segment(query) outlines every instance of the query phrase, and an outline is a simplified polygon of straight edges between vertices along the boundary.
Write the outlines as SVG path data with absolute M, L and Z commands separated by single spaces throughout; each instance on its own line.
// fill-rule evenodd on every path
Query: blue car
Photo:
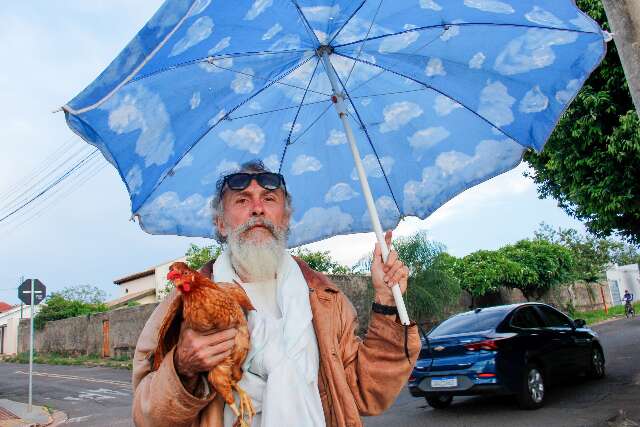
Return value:
M 409 390 L 413 396 L 425 398 L 430 406 L 440 409 L 450 405 L 454 396 L 493 394 L 515 395 L 521 407 L 527 409 L 537 409 L 544 404 L 547 387 L 551 381 L 571 375 L 586 374 L 593 378 L 602 378 L 605 374 L 605 362 L 603 349 L 596 333 L 587 327 L 583 319 L 573 320 L 551 306 L 540 303 L 524 303 L 484 308 L 480 308 L 453 316 L 438 325 L 423 337 L 422 349 L 409 381 Z

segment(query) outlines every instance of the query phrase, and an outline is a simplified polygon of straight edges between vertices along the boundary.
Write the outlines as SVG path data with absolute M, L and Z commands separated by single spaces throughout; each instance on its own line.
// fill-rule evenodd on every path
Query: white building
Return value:
M 613 266 L 606 271 L 606 274 L 611 294 L 611 299 L 614 305 L 619 305 L 623 304 L 622 299 L 625 290 L 627 290 L 634 295 L 634 299 L 636 300 L 640 298 L 640 270 L 638 264 L 629 264 L 631 265 L 617 266 Z
M 14 354 L 17 352 L 18 338 L 18 326 L 21 319 L 26 319 L 30 318 L 30 307 L 26 305 L 17 305 L 9 309 L 0 313 L 0 354 Z M 34 316 L 38 312 L 42 304 L 34 306 Z
M 162 300 L 166 293 L 167 281 L 166 277 L 170 266 L 173 262 L 180 261 L 185 262 L 187 257 L 182 257 L 177 259 L 169 261 L 136 273 L 114 280 L 114 284 L 120 286 L 120 297 L 106 304 L 111 308 L 116 308 L 124 306 L 131 302 L 137 302 L 140 304 L 146 304 L 158 302 Z

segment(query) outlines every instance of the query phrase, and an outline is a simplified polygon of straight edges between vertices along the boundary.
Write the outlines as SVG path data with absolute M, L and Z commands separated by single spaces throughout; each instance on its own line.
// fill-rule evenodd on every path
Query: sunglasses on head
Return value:
M 237 191 L 244 190 L 250 185 L 251 181 L 255 179 L 258 184 L 263 188 L 267 190 L 275 190 L 281 187 L 286 192 L 286 187 L 284 178 L 281 174 L 269 172 L 263 172 L 259 173 L 235 173 L 225 176 L 222 188 L 223 190 L 227 186 L 231 189 Z

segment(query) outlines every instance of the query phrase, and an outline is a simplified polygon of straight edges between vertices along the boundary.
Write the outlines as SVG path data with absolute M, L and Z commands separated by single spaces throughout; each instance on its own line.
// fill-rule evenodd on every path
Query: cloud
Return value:
M 322 44 L 326 43 L 328 40 L 328 35 L 324 32 L 320 30 L 314 29 L 313 31 L 316 36 L 317 37 L 319 42 Z
M 251 7 L 244 17 L 244 20 L 253 20 L 261 14 L 274 3 L 272 0 L 255 0 Z
M 362 159 L 362 163 L 367 177 L 378 178 L 383 177 L 383 173 L 378 162 L 377 158 L 372 154 L 368 154 Z M 389 156 L 384 157 L 380 158 L 380 165 L 381 163 L 385 174 L 388 176 L 391 174 L 395 159 Z M 350 176 L 352 180 L 358 180 L 358 175 L 355 166 L 352 171 Z
M 215 126 L 221 120 L 222 120 L 226 113 L 225 109 L 221 109 L 219 112 L 208 121 L 208 125 L 211 127 Z
M 361 105 L 365 107 L 371 104 L 372 101 L 371 98 L 365 98 L 361 100 Z
M 273 43 L 268 49 L 272 51 L 279 51 L 292 50 L 299 49 L 301 45 L 301 40 L 298 34 L 286 34 Z M 310 64 L 314 61 L 309 61 Z
M 350 200 L 359 195 L 360 194 L 353 190 L 349 184 L 345 183 L 338 183 L 331 187 L 324 197 L 325 203 L 338 203 L 344 201 Z
M 131 195 L 138 193 L 142 186 L 143 182 L 143 178 L 141 169 L 138 165 L 134 165 L 127 174 L 125 178 L 129 191 Z
M 200 105 L 201 99 L 200 92 L 194 92 L 190 100 L 190 109 L 192 109 L 192 110 L 196 108 Z
M 495 126 L 500 127 L 507 125 L 513 122 L 514 118 L 511 107 L 516 99 L 509 95 L 505 85 L 498 81 L 493 82 L 488 81 L 486 85 L 481 92 L 478 113 Z
M 440 39 L 445 42 L 459 35 L 460 33 L 460 26 L 458 25 L 447 25 L 444 30 L 444 32 L 440 35 Z M 455 20 L 451 22 L 453 23 L 451 24 L 459 24 L 465 22 L 460 20 Z
M 208 51 L 209 56 L 210 55 L 214 55 L 230 46 L 231 37 L 229 36 L 222 38 L 215 46 Z
M 326 145 L 334 146 L 337 145 L 345 144 L 348 142 L 346 136 L 345 132 L 335 129 L 331 129 L 329 135 L 329 136 L 326 142 Z
M 559 27 L 563 25 L 563 21 L 558 18 L 550 12 L 543 9 L 538 6 L 534 6 L 532 10 L 525 14 L 525 18 L 529 21 L 541 25 L 548 26 Z
M 233 65 L 233 58 L 229 57 L 227 58 L 223 58 L 217 59 L 209 58 L 205 61 L 198 62 L 198 67 L 209 73 L 220 73 L 225 71 L 229 71 Z
M 431 127 L 415 132 L 412 136 L 407 138 L 411 147 L 415 149 L 429 149 L 433 147 L 450 136 L 450 132 L 444 127 Z
M 538 29 L 528 29 L 525 34 L 514 39 L 509 42 L 504 50 L 497 56 L 494 66 L 495 70 L 504 75 L 513 75 L 528 72 L 532 70 L 546 67 L 554 63 L 556 58 L 552 46 L 572 43 L 576 41 L 579 34 L 567 31 Z
M 258 154 L 261 150 L 265 143 L 265 135 L 263 129 L 254 124 L 248 124 L 236 130 L 226 129 L 218 134 L 221 139 L 230 147 L 235 149 L 247 151 L 253 154 Z
M 582 12 L 578 12 L 577 17 L 569 21 L 572 24 L 582 31 L 589 32 L 600 32 L 601 30 L 594 21 L 589 18 Z
M 298 122 L 293 125 L 293 123 L 294 122 L 286 122 L 281 126 L 282 130 L 288 133 L 291 131 L 292 135 L 293 134 L 299 133 L 302 129 L 303 128 L 302 124 Z M 292 125 L 293 126 L 293 130 L 292 127 Z
M 203 185 L 208 185 L 216 183 L 220 177 L 239 170 L 240 168 L 239 163 L 225 159 L 224 159 L 217 165 L 216 169 L 210 172 L 201 178 L 200 183 Z
M 500 1 L 494 0 L 464 0 L 464 4 L 468 7 L 478 9 L 487 12 L 506 14 L 511 14 L 515 12 L 512 6 L 506 3 Z
M 436 95 L 434 105 L 433 107 L 437 115 L 441 117 L 448 115 L 454 110 L 459 108 L 463 108 L 462 105 L 443 95 Z
M 381 40 L 378 50 L 379 53 L 392 53 L 400 51 L 406 48 L 415 42 L 420 37 L 420 33 L 417 31 L 411 31 L 393 36 L 386 37 Z M 409 24 L 404 24 L 404 30 L 410 30 L 418 27 L 417 26 Z
M 319 171 L 322 167 L 322 165 L 318 159 L 314 157 L 305 155 L 298 155 L 292 165 L 291 169 L 292 175 L 300 175 L 307 172 L 315 172 Z
M 260 103 L 258 101 L 252 100 L 247 105 L 251 110 L 258 111 L 262 109 L 262 107 Z
M 392 197 L 388 196 L 382 196 L 375 200 L 375 204 L 379 219 L 383 230 L 395 228 L 400 218 L 400 213 Z M 371 218 L 368 210 L 365 210 L 362 216 L 362 223 L 364 227 L 372 228 Z
M 580 88 L 580 81 L 577 79 L 571 79 L 567 84 L 565 89 L 561 90 L 556 93 L 555 98 L 558 102 L 562 104 L 566 104 L 570 102 L 573 98 Z
M 438 11 L 442 10 L 442 7 L 433 0 L 420 0 L 419 4 L 422 9 L 428 9 L 436 11 Z
M 186 35 L 175 43 L 169 55 L 170 58 L 185 52 L 185 51 L 206 39 L 212 34 L 214 26 L 213 21 L 208 16 L 204 16 L 197 19 L 188 29 Z
M 187 153 L 178 163 L 177 165 L 172 168 L 174 172 L 192 165 L 194 159 L 192 154 L 191 153 Z
M 519 111 L 525 113 L 536 113 L 545 110 L 548 106 L 549 101 L 547 96 L 546 96 L 541 92 L 540 87 L 537 85 L 529 91 L 528 91 L 520 102 L 519 107 Z
M 290 242 L 293 246 L 314 241 L 319 240 L 325 237 L 341 234 L 349 232 L 353 223 L 353 216 L 343 212 L 337 205 L 326 209 L 318 207 L 314 207 L 308 210 L 299 221 L 292 224 Z
M 480 69 L 482 66 L 486 58 L 483 52 L 478 52 L 470 59 L 469 64 L 469 68 L 474 69 Z
M 266 168 L 273 172 L 274 172 L 278 171 L 280 163 L 280 161 L 278 157 L 274 154 L 271 155 L 263 159 L 263 162 Z
M 302 7 L 301 9 L 308 21 L 313 22 L 318 22 L 323 23 L 328 22 L 330 18 L 334 18 L 339 15 L 341 10 L 339 5 L 335 5 L 331 7 L 329 6 L 322 6 Z
M 376 24 L 372 25 L 371 21 L 354 16 L 344 27 L 340 32 L 336 38 L 336 42 L 339 44 L 355 42 L 356 41 L 363 40 L 367 34 L 369 38 L 393 33 L 396 31 L 391 31 Z
M 262 40 L 269 40 L 273 38 L 276 34 L 280 32 L 283 28 L 279 23 L 276 23 L 262 36 Z
M 111 98 L 100 108 L 108 111 L 108 124 L 110 129 L 117 134 L 121 134 L 139 131 L 135 149 L 136 154 L 145 159 L 145 168 L 155 164 L 160 166 L 166 163 L 173 153 L 175 137 L 171 129 L 170 118 L 162 99 L 155 93 L 149 90 L 141 83 L 123 90 Z
M 254 88 L 253 78 L 254 70 L 248 67 L 242 70 L 242 74 L 238 73 L 235 78 L 231 82 L 230 88 L 237 94 L 247 94 L 252 92 Z
M 193 8 L 191 11 L 190 16 L 194 16 L 204 12 L 211 2 L 211 0 L 196 0 L 194 3 Z
M 525 148 L 510 139 L 503 140 L 483 140 L 476 146 L 474 156 L 455 151 L 451 151 L 440 154 L 433 165 L 423 169 L 421 181 L 408 181 L 404 187 L 404 213 L 408 215 L 416 215 L 422 218 L 434 211 L 454 195 L 464 190 L 511 168 L 520 161 Z
M 443 66 L 442 60 L 439 58 L 430 58 L 425 69 L 425 74 L 429 77 L 438 76 L 436 75 L 444 76 L 447 74 Z
M 187 231 L 190 235 L 195 235 L 199 232 L 206 232 L 211 230 L 212 226 L 211 220 L 212 216 L 210 205 L 210 200 L 197 193 L 191 195 L 183 200 L 180 197 L 176 192 L 168 191 L 158 196 L 150 203 L 143 206 L 137 214 L 141 215 L 144 227 L 148 232 L 160 234 L 178 234 L 176 230 Z
M 383 111 L 384 121 L 380 126 L 380 132 L 385 133 L 399 129 L 408 123 L 413 119 L 422 115 L 423 111 L 418 104 L 406 101 L 396 102 L 386 106 Z

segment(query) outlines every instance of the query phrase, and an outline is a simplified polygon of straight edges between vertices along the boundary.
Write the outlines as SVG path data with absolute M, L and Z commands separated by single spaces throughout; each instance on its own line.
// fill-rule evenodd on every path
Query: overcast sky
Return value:
M 0 54 L 3 59 L 0 69 L 0 148 L 0 195 L 4 195 L 45 161 L 53 162 L 51 155 L 65 147 L 69 152 L 82 150 L 85 144 L 67 128 L 62 113 L 52 114 L 53 110 L 67 102 L 95 78 L 159 7 L 162 1 L 84 0 L 57 2 L 35 0 L 27 2 L 5 2 L 0 10 Z M 145 234 L 130 218 L 130 206 L 127 192 L 114 168 L 107 166 L 90 179 L 82 178 L 66 189 L 64 198 L 55 198 L 47 205 L 36 205 L 0 225 L 0 301 L 18 303 L 16 289 L 20 277 L 41 279 L 50 292 L 74 285 L 89 284 L 99 286 L 112 298 L 119 296 L 119 290 L 112 280 L 182 256 L 190 243 L 207 244 L 207 240 Z M 408 219 L 397 228 L 396 235 L 406 235 L 425 228 L 433 239 L 444 243 L 452 255 L 461 256 L 479 249 L 492 249 L 532 236 L 539 223 L 543 221 L 555 226 L 583 228 L 580 223 L 570 218 L 551 200 L 538 200 L 534 183 L 521 175 L 525 169 L 522 165 L 512 171 L 465 192 L 448 203 L 426 220 Z M 338 237 L 310 245 L 313 250 L 329 250 L 337 261 L 350 265 L 373 248 L 373 234 Z M 44 206 L 48 207 L 33 218 Z

